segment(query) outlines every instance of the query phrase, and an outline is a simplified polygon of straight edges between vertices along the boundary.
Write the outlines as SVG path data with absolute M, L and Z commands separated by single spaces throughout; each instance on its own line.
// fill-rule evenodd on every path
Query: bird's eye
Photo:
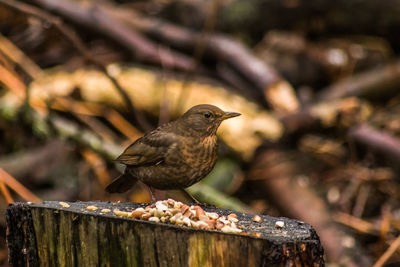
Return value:
M 204 114 L 205 119 L 206 118 L 210 118 L 211 117 L 211 113 L 207 113 L 209 112 L 205 113 Z

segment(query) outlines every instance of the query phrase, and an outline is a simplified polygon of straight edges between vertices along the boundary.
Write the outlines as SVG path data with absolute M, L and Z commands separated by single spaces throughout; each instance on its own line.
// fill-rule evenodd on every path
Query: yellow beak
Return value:
M 239 116 L 241 115 L 240 113 L 232 112 L 225 112 L 225 114 L 221 117 L 222 119 L 223 120 Z

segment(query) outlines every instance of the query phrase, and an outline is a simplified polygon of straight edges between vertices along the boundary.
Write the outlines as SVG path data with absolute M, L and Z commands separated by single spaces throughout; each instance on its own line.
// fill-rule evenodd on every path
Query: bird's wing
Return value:
M 128 165 L 140 166 L 147 165 L 153 165 L 158 164 L 164 161 L 165 156 L 169 149 L 176 146 L 178 140 L 174 134 L 166 132 L 161 132 L 156 130 L 148 134 L 137 140 L 126 149 L 115 161 Z

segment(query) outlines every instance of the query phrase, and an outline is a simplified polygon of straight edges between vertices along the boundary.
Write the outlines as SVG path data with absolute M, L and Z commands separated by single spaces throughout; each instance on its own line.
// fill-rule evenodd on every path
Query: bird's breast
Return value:
M 201 139 L 193 140 L 184 145 L 181 152 L 183 161 L 186 165 L 190 166 L 190 171 L 192 176 L 204 176 L 208 174 L 214 166 L 217 159 L 218 149 L 217 140 L 216 136 L 212 136 Z

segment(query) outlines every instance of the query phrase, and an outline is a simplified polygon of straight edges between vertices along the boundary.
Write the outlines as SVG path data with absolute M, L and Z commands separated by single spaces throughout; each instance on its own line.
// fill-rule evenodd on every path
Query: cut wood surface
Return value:
M 11 204 L 7 210 L 7 236 L 10 266 L 156 266 L 324 266 L 323 251 L 319 238 L 314 229 L 306 223 L 285 218 L 277 218 L 261 215 L 262 223 L 254 222 L 252 214 L 237 213 L 238 225 L 243 226 L 243 233 L 232 234 L 173 225 L 166 223 L 158 223 L 115 216 L 113 210 L 130 211 L 144 205 L 133 203 L 90 202 L 72 202 L 64 203 L 51 201 L 38 204 L 19 203 Z M 233 211 L 204 207 L 206 211 L 226 215 Z M 281 220 L 285 225 L 281 228 L 274 224 Z M 87 206 L 96 206 L 97 210 L 88 210 Z

